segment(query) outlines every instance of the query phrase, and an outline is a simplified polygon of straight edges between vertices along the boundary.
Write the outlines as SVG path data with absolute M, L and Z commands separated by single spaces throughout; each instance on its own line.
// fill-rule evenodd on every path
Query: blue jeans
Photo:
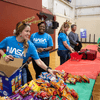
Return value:
M 70 59 L 70 51 L 68 50 L 58 50 L 57 54 L 58 52 L 58 56 L 60 56 L 60 65 L 61 65 L 65 62 Z
M 22 70 L 22 84 L 23 86 L 26 82 L 27 84 L 27 71 L 26 67 L 23 67 Z

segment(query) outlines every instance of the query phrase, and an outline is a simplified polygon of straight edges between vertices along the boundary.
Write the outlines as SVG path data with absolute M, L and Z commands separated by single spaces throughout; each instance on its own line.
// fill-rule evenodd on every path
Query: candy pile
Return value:
M 78 98 L 79 98 L 77 93 L 76 93 L 74 89 L 72 89 L 68 88 L 66 84 L 64 83 L 71 83 L 76 84 L 76 82 L 88 82 L 89 84 L 89 80 L 85 75 L 83 76 L 73 75 L 65 72 L 64 70 L 61 74 L 56 73 L 56 78 L 54 77 L 50 74 L 46 72 L 44 72 L 38 77 L 41 77 L 36 80 L 33 80 L 20 87 L 15 91 L 14 91 L 12 96 L 6 97 L 1 97 L 0 100 L 58 100 L 60 99 L 56 96 L 58 96 L 62 99 L 60 100 L 78 100 Z
M 63 80 L 65 83 L 76 84 L 76 82 L 80 82 L 81 84 L 82 81 L 86 83 L 86 82 L 90 83 L 89 79 L 84 75 L 82 76 L 77 75 L 73 75 L 64 71 L 63 70 L 62 74 L 58 75 L 60 74 L 56 73 L 57 77 Z

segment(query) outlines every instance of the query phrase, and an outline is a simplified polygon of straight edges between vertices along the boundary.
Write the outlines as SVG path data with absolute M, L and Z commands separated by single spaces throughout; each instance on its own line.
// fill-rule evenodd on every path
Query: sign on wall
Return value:
M 80 29 L 80 37 L 82 38 L 86 38 L 87 37 L 87 33 L 86 29 Z

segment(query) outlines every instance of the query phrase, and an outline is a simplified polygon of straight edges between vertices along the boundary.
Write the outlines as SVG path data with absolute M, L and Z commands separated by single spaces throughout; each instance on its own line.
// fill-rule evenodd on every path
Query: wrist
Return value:
M 3 57 L 4 59 L 6 56 L 6 54 L 4 54 Z
M 48 72 L 50 72 L 48 71 L 52 69 L 49 67 L 47 67 L 46 71 Z
M 43 48 L 43 51 L 45 51 L 45 48 Z

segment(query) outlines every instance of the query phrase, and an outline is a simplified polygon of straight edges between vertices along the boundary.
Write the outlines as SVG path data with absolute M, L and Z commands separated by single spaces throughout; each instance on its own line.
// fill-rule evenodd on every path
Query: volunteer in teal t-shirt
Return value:
M 49 72 L 53 75 L 55 75 L 52 73 L 58 72 L 60 71 L 50 69 L 49 67 L 44 64 L 44 63 L 39 57 L 35 47 L 33 43 L 32 44 L 30 40 L 29 42 L 30 29 L 31 31 L 30 25 L 26 23 L 19 22 L 16 26 L 16 31 L 14 32 L 15 36 L 6 37 L 3 41 L 0 42 L 0 53 L 3 57 L 6 62 L 7 62 L 11 61 L 9 60 L 15 57 L 16 58 L 21 58 L 23 59 L 23 63 L 24 63 L 29 59 L 27 58 L 32 57 L 38 66 L 39 66 L 45 70 Z M 25 65 L 22 69 L 22 76 L 23 84 L 27 83 L 27 71 Z M 4 52 L 2 49 L 6 49 L 6 55 Z
M 48 66 L 49 66 L 49 56 L 50 56 L 49 52 L 53 47 L 53 42 L 51 36 L 47 33 L 43 32 L 45 31 L 45 23 L 43 22 L 39 23 L 38 26 L 39 32 L 33 33 L 30 38 L 31 41 L 35 46 L 38 52 L 38 54 L 41 60 Z M 41 72 L 44 72 L 44 70 L 39 67 L 34 61 L 34 59 L 32 60 L 34 68 L 36 72 L 36 78 L 38 78 L 38 74 L 39 76 Z
M 74 50 L 70 47 L 70 43 L 67 35 L 67 32 L 69 28 L 69 24 L 66 22 L 64 22 L 63 25 L 62 25 L 60 30 L 58 34 L 58 56 L 60 56 L 60 65 L 67 61 L 69 58 L 70 60 L 70 52 L 74 52 Z

